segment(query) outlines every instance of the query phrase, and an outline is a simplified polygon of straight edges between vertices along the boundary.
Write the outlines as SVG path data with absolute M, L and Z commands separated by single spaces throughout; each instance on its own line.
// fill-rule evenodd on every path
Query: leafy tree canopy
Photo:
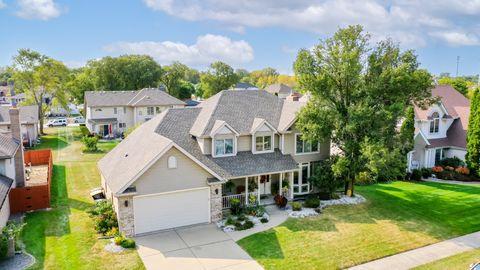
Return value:
M 343 156 L 339 158 L 333 166 L 334 173 L 347 179 L 346 194 L 353 195 L 353 184 L 358 173 L 369 170 L 367 165 L 372 156 L 376 158 L 391 158 L 384 156 L 395 148 L 399 141 L 396 125 L 405 115 L 406 108 L 413 103 L 424 105 L 431 97 L 432 78 L 428 72 L 419 68 L 417 58 L 413 51 L 409 50 L 402 52 L 397 45 L 390 40 L 382 41 L 374 45 L 370 43 L 369 35 L 364 33 L 362 27 L 357 25 L 338 30 L 333 37 L 323 40 L 311 50 L 304 49 L 300 51 L 294 64 L 297 82 L 297 89 L 304 93 L 310 92 L 312 98 L 307 105 L 301 110 L 297 124 L 306 139 L 323 141 L 331 139 L 343 152 Z M 366 149 L 368 145 L 375 145 L 368 150 L 375 153 L 364 157 L 361 149 Z
M 238 82 L 238 78 L 234 71 L 232 67 L 225 63 L 219 61 L 211 64 L 208 71 L 201 75 L 201 86 L 204 99 L 214 95 L 223 90 L 229 89 L 233 85 Z

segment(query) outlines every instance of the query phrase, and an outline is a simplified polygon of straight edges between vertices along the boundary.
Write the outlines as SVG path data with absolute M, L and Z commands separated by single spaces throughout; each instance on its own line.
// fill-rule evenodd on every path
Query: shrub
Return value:
M 375 178 L 370 175 L 370 173 L 366 172 L 360 172 L 356 177 L 356 183 L 360 185 L 366 185 L 375 184 L 376 182 Z
M 106 234 L 106 236 L 109 236 L 114 237 L 119 235 L 119 231 L 117 227 L 114 227 L 110 229 Z
M 335 191 L 339 183 L 338 179 L 336 178 L 332 169 L 332 164 L 334 163 L 334 159 L 332 157 L 331 159 L 323 160 L 319 162 L 315 166 L 314 172 L 308 180 L 313 186 L 317 188 L 319 192 L 331 193 Z
M 8 250 L 8 240 L 7 236 L 3 233 L 1 234 L 0 235 L 0 259 L 2 259 L 6 257 Z
M 454 167 L 450 166 L 446 166 L 445 169 L 446 170 L 450 171 L 454 171 Z
M 462 160 L 455 156 L 456 157 L 449 158 L 445 158 L 439 161 L 438 164 L 439 165 L 444 167 L 448 167 L 447 166 L 455 168 L 455 167 L 464 166 L 465 164 Z
M 114 228 L 118 228 L 118 225 L 116 215 L 110 202 L 106 201 L 100 201 L 95 204 L 88 212 L 94 220 L 95 230 L 99 233 L 105 234 Z
M 470 174 L 470 170 L 466 167 L 462 166 L 457 168 L 456 167 L 455 171 L 460 174 L 464 175 L 468 175 Z
M 246 219 L 245 215 L 241 214 L 237 217 L 238 222 L 239 221 L 245 221 Z
M 89 136 L 91 135 L 89 130 L 88 129 L 85 125 L 81 126 L 80 125 L 80 130 L 83 136 Z
M 437 173 L 443 172 L 444 171 L 442 167 L 440 166 L 435 166 L 432 168 L 432 172 Z
M 292 202 L 291 207 L 292 205 L 292 210 L 294 211 L 298 211 L 302 210 L 302 204 L 299 202 Z
M 422 172 L 418 169 L 413 169 L 411 173 L 411 180 L 418 181 L 420 181 L 422 177 Z
M 421 173 L 423 178 L 429 178 L 431 175 L 431 169 L 425 168 L 421 168 Z
M 98 138 L 94 137 L 84 136 L 81 141 L 84 145 L 83 151 L 86 152 L 94 152 L 98 151 L 97 145 L 98 141 Z
M 269 220 L 266 218 L 264 217 L 260 219 L 261 223 L 267 223 Z
M 340 199 L 340 196 L 336 193 L 335 192 L 331 194 L 330 197 L 330 198 L 334 200 L 339 199 Z
M 306 199 L 304 205 L 308 208 L 315 208 L 319 207 L 320 203 L 320 200 L 318 196 L 313 195 L 309 195 Z
M 134 240 L 132 239 L 128 239 L 126 238 L 121 244 L 122 247 L 125 248 L 135 248 L 136 244 Z
M 3 228 L 2 233 L 6 235 L 7 239 L 10 238 L 14 238 L 15 250 L 21 250 L 20 243 L 20 235 L 24 226 L 25 226 L 25 223 L 20 224 L 14 221 L 8 221 L 5 227 Z
M 228 217 L 225 223 L 225 225 L 234 225 L 235 223 L 235 222 L 232 217 Z
M 242 213 L 243 213 L 243 205 L 242 207 L 240 199 L 236 198 L 232 198 L 230 199 L 231 209 L 231 213 L 234 215 L 238 215 Z
M 254 223 L 252 221 L 248 220 L 246 221 L 242 224 L 239 222 L 238 221 L 235 225 L 235 229 L 238 231 L 249 229 L 253 227 L 254 227 Z
M 126 238 L 121 235 L 117 236 L 114 238 L 114 243 L 117 245 L 121 245 L 125 239 Z
M 285 196 L 277 194 L 274 198 L 275 203 L 279 208 L 283 208 L 287 205 L 288 201 L 288 200 Z

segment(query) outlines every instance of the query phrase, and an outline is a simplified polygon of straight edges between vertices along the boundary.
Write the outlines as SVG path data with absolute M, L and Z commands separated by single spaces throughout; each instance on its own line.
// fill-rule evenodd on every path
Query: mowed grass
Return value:
M 81 152 L 82 145 L 80 141 L 81 135 L 79 128 L 62 127 L 47 129 L 47 136 L 42 137 L 42 144 L 35 149 L 52 149 L 54 154 L 53 176 L 51 189 L 52 197 L 52 209 L 48 211 L 39 211 L 27 214 L 25 220 L 26 224 L 22 234 L 22 239 L 26 246 L 26 250 L 36 258 L 37 262 L 31 269 L 144 269 L 143 265 L 135 250 L 114 254 L 104 251 L 104 247 L 109 240 L 98 240 L 92 221 L 86 212 L 88 208 L 92 206 L 93 202 L 89 195 L 89 190 L 100 186 L 100 178 L 97 170 L 96 163 L 103 155 L 115 146 L 116 142 L 99 143 L 100 152 L 86 154 Z
M 443 259 L 427 264 L 412 269 L 415 270 L 461 270 L 470 269 L 469 266 L 473 263 L 480 262 L 480 249 L 475 249 L 470 251 L 465 252 L 452 256 Z
M 267 269 L 336 269 L 348 267 L 457 236 L 480 230 L 480 186 L 431 183 L 427 182 L 423 183 L 394 182 L 389 184 L 381 184 L 357 187 L 356 191 L 368 199 L 368 203 L 351 206 L 330 206 L 318 217 L 302 219 L 289 219 L 278 227 L 251 236 L 239 241 L 241 246 Z

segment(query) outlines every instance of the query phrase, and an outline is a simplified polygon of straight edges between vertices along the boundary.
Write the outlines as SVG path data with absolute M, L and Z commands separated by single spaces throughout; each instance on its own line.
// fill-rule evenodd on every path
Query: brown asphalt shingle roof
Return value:
M 15 141 L 12 137 L 9 136 L 4 134 L 0 134 L 0 159 L 12 158 L 15 154 L 19 147 L 19 143 Z

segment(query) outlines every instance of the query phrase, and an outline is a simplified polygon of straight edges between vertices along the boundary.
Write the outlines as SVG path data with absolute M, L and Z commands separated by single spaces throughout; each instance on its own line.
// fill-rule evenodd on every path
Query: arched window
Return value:
M 167 165 L 169 169 L 173 169 L 177 168 L 177 161 L 176 157 L 172 156 L 171 155 L 168 159 L 168 165 Z
M 440 116 L 438 112 L 434 112 L 433 114 L 432 112 L 431 118 L 432 118 L 430 122 L 430 133 L 437 133 L 439 132 L 439 128 Z

